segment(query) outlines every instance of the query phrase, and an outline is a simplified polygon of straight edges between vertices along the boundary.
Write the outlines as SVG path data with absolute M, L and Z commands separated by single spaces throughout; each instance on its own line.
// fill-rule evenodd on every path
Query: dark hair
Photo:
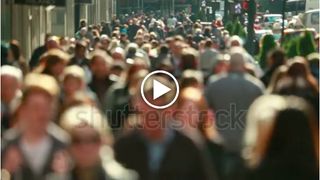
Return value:
M 268 54 L 268 56 L 271 61 L 273 67 L 277 67 L 281 65 L 285 64 L 286 60 L 286 56 L 284 50 L 280 48 L 277 48 L 273 50 Z
M 197 58 L 195 55 L 190 53 L 191 54 L 182 54 L 181 59 L 182 63 L 181 65 L 182 67 L 181 66 L 182 70 L 184 70 L 191 69 L 196 70 L 198 65 Z
M 208 38 L 207 40 L 206 38 L 205 45 L 203 45 L 207 48 L 211 48 L 213 44 L 212 40 Z
M 166 44 L 162 44 L 160 47 L 160 54 L 168 54 L 169 52 L 169 48 Z
M 14 59 L 15 60 L 19 60 L 21 55 L 20 45 L 19 45 L 17 41 L 14 40 L 10 42 L 10 49 L 12 52 Z
M 269 172 L 275 174 L 271 175 L 281 177 L 284 179 L 293 179 L 291 178 L 297 176 L 297 174 L 304 179 L 310 179 L 310 177 L 318 177 L 318 162 L 317 137 L 314 112 L 310 111 L 308 104 L 302 100 L 287 98 L 288 107 L 278 112 L 275 118 L 275 121 L 271 136 L 262 163 L 262 168 L 266 169 L 282 169 L 283 174 L 279 176 L 278 172 Z M 299 171 L 294 173 L 291 173 L 292 168 Z M 290 171 L 283 170 L 285 168 Z

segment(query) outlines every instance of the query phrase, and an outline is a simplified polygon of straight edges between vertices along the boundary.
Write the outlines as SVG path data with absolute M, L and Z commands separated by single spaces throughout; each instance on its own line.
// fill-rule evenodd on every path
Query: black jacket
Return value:
M 170 143 L 168 144 L 164 153 L 164 156 L 161 162 L 158 172 L 154 173 L 150 170 L 148 164 L 149 162 L 147 145 L 145 142 L 144 138 L 140 132 L 137 130 L 132 132 L 132 133 L 120 138 L 115 144 L 114 148 L 115 150 L 115 158 L 122 164 L 127 168 L 135 170 L 138 173 L 141 180 L 201 180 L 212 179 L 209 174 L 210 174 L 202 155 L 200 150 L 194 145 L 192 141 L 177 131 L 174 131 L 174 136 Z

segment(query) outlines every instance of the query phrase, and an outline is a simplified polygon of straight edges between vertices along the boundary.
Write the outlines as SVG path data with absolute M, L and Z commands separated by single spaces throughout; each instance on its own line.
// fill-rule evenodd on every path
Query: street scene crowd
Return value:
M 132 179 L 151 180 L 314 180 L 319 179 L 319 138 L 318 134 L 319 116 L 319 35 L 302 30 L 298 41 L 284 46 L 286 40 L 267 33 L 255 39 L 252 53 L 246 50 L 248 44 L 244 35 L 247 31 L 241 22 L 225 23 L 220 19 L 205 23 L 181 13 L 164 18 L 154 14 L 144 14 L 140 13 L 113 18 L 112 22 L 88 25 L 86 19 L 80 20 L 80 26 L 73 37 L 59 37 L 52 33 L 46 35 L 44 44 L 33 51 L 32 57 L 24 57 L 18 41 L 14 40 L 1 44 L 1 130 L 2 150 L 1 161 L 2 175 L 17 180 L 69 179 L 74 180 Z M 141 81 L 151 72 L 156 70 L 164 70 L 175 76 L 179 82 L 180 92 L 178 99 L 172 106 L 164 109 L 156 109 L 149 106 L 143 101 L 140 92 Z M 166 104 L 171 97 L 163 96 L 158 99 Z M 281 24 L 272 24 L 273 31 L 277 31 Z M 172 80 L 165 77 L 158 77 L 170 84 Z M 149 88 L 146 94 L 153 92 Z M 259 26 L 257 21 L 255 28 Z

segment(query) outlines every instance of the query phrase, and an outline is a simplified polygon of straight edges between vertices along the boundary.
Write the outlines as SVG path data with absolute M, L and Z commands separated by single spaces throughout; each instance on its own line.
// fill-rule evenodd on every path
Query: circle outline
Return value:
M 174 76 L 170 73 L 166 71 L 162 70 L 157 70 L 148 74 L 143 80 L 140 87 L 140 92 L 144 101 L 150 106 L 156 109 L 163 109 L 167 108 L 173 104 L 177 99 L 179 94 L 179 86 L 178 82 Z M 144 92 L 143 88 L 146 81 L 149 77 L 155 74 L 159 74 L 160 73 L 165 74 L 169 76 L 170 76 L 170 78 L 174 80 L 176 87 L 176 93 L 174 99 L 169 103 L 165 105 L 159 106 L 153 104 L 149 102 L 146 98 L 144 94 Z

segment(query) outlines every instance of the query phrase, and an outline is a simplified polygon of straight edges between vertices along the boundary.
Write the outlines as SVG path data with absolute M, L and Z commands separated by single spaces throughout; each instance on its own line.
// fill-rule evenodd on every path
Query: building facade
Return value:
M 27 61 L 31 56 L 32 50 L 44 43 L 45 34 L 50 33 L 59 36 L 64 36 L 73 37 L 78 26 L 80 19 L 87 19 L 89 25 L 99 23 L 102 21 L 110 21 L 112 16 L 115 12 L 114 4 L 114 0 L 45 0 L 41 1 L 23 0 L 1 0 L 1 40 L 7 42 L 13 39 L 15 39 L 19 41 L 22 48 L 22 52 Z

